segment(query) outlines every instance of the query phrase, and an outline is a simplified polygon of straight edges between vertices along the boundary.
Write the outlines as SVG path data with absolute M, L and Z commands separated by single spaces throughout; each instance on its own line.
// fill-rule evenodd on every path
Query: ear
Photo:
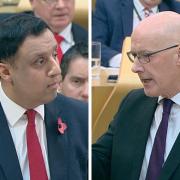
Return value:
M 0 79 L 4 80 L 5 81 L 11 82 L 12 78 L 11 80 L 10 66 L 9 64 L 0 63 Z

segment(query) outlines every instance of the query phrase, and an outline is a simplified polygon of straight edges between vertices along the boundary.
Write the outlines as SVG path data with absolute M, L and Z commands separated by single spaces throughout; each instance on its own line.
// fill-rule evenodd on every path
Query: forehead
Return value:
M 68 73 L 71 73 L 76 74 L 74 73 L 81 74 L 88 74 L 88 61 L 87 59 L 82 57 L 79 57 L 70 62 L 68 70 Z
M 30 54 L 34 52 L 35 53 L 41 51 L 48 51 L 48 49 L 51 49 L 55 47 L 56 45 L 57 44 L 53 34 L 50 30 L 46 29 L 48 30 L 46 30 L 40 34 L 35 36 L 33 35 L 28 36 L 24 41 L 20 47 L 18 51 L 18 54 L 26 54 L 26 55 Z
M 165 36 L 163 31 L 159 30 L 153 30 L 149 32 L 150 31 L 145 30 L 139 31 L 140 30 L 136 31 L 132 34 L 131 45 L 131 49 L 134 50 L 151 50 L 161 48 L 164 46 L 166 47 L 166 43 L 167 44 L 172 41 L 169 37 Z
M 35 0 L 39 2 L 39 1 L 47 3 L 57 3 L 55 2 L 59 3 L 59 0 Z M 74 4 L 75 0 L 60 0 L 64 3 L 70 3 Z

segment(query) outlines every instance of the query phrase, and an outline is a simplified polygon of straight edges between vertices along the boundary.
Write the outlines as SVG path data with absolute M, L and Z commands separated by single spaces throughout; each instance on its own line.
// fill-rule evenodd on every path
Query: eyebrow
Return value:
M 85 81 L 88 77 L 87 78 L 85 77 L 75 76 L 71 76 L 70 80 L 71 79 L 77 79 Z

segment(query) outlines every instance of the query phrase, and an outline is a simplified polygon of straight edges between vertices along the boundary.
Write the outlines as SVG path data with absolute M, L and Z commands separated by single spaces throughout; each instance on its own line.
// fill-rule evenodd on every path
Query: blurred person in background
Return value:
M 102 61 L 101 61 L 103 66 L 120 67 L 121 53 L 122 49 L 122 45 L 125 38 L 126 37 L 131 35 L 132 31 L 140 21 L 148 16 L 155 14 L 161 11 L 174 11 L 180 14 L 180 3 L 175 0 L 110 0 L 112 1 L 106 0 L 96 0 L 96 5 L 93 13 L 92 22 L 92 37 L 94 41 L 99 41 L 102 45 L 102 49 L 101 53 Z
M 73 46 L 64 54 L 61 65 L 60 66 L 61 68 L 62 80 L 60 83 L 60 92 L 66 96 L 67 96 L 81 100 L 86 101 L 87 103 L 88 99 L 88 48 L 87 44 L 83 43 L 78 43 Z
M 38 17 L 42 18 L 50 27 L 54 33 L 54 34 L 59 46 L 59 61 L 61 62 L 62 55 L 74 44 L 79 42 L 83 42 L 87 43 L 88 41 L 88 34 L 86 30 L 82 27 L 79 25 L 72 22 L 75 14 L 75 0 L 29 0 L 31 4 L 34 14 Z

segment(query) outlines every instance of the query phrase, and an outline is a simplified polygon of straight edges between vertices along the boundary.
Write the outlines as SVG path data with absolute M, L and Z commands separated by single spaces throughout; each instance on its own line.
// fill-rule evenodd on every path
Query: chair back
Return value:
M 137 74 L 132 72 L 131 69 L 131 68 L 133 64 L 129 59 L 127 55 L 127 52 L 130 51 L 131 47 L 131 37 L 126 37 L 123 43 L 122 54 L 121 65 L 120 69 L 118 82 L 120 83 L 124 82 L 132 84 L 134 84 L 134 83 L 138 85 L 138 87 L 141 86 L 141 83 Z

